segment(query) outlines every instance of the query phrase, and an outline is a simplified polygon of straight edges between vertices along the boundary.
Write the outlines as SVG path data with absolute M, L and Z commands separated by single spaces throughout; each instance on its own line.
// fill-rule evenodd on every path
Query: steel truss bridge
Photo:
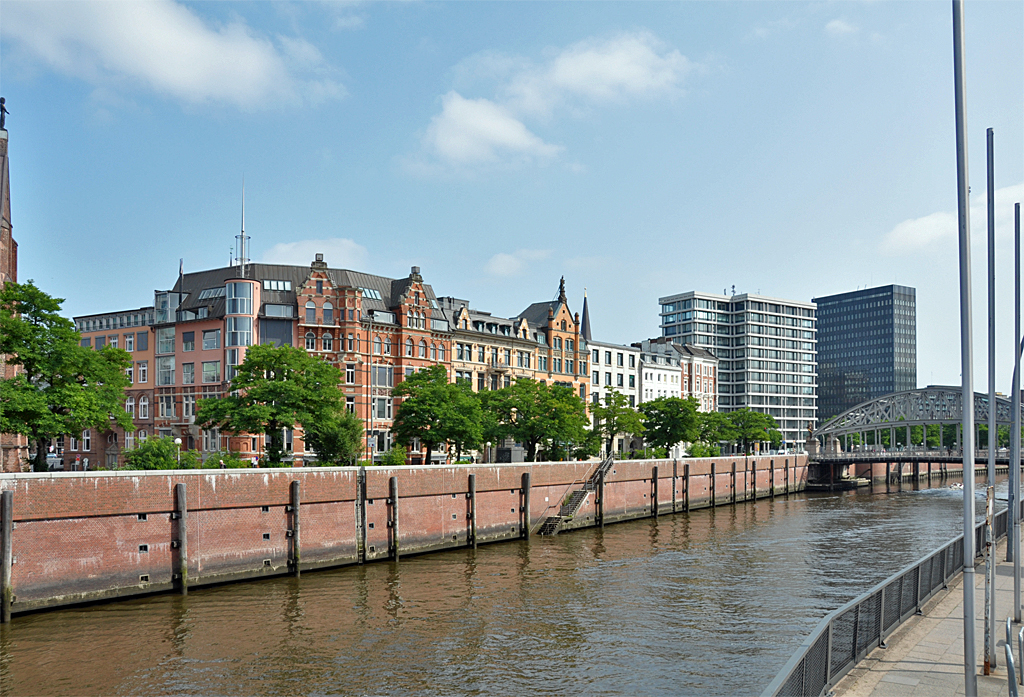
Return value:
M 831 437 L 839 438 L 853 434 L 875 433 L 875 443 L 879 443 L 878 437 L 881 430 L 917 426 L 962 424 L 963 409 L 962 388 L 953 386 L 930 386 L 926 388 L 897 392 L 864 402 L 829 420 L 811 433 L 813 438 L 826 441 Z M 974 393 L 974 404 L 975 424 L 987 424 L 989 407 L 988 394 Z M 996 425 L 1012 425 L 1012 408 L 1010 399 L 996 397 Z

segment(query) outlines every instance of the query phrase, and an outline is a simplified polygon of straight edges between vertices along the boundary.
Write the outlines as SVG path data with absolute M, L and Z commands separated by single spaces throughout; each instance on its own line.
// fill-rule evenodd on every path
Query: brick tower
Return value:
M 9 178 L 8 151 L 8 131 L 0 128 L 0 289 L 8 282 L 17 282 L 17 268 L 18 246 L 12 235 Z M 28 454 L 27 439 L 23 436 L 8 434 L 0 434 L 0 472 L 21 471 L 21 463 L 27 459 Z M 6 363 L 5 356 L 0 355 L 0 379 L 8 379 L 13 377 L 17 368 Z

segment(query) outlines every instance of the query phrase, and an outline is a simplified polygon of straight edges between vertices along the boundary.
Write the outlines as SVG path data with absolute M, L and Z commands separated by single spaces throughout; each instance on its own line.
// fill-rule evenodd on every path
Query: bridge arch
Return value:
M 963 411 L 962 388 L 954 386 L 931 386 L 924 388 L 893 393 L 864 402 L 825 422 L 810 435 L 817 439 L 869 432 L 885 428 L 958 424 L 962 422 Z M 1012 406 L 1009 398 L 996 397 L 996 421 L 998 425 L 1012 424 Z M 987 423 L 988 413 L 988 394 L 974 393 L 975 422 L 979 424 Z

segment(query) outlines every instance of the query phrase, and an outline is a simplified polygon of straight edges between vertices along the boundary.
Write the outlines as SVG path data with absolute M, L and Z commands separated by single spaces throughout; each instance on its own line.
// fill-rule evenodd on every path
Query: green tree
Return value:
M 396 412 L 392 428 L 396 443 L 408 446 L 417 438 L 428 449 L 426 462 L 430 462 L 432 453 L 441 443 L 452 443 L 460 455 L 462 449 L 476 446 L 480 441 L 483 425 L 479 400 L 465 384 L 453 384 L 448 381 L 447 370 L 441 365 L 434 365 L 409 376 L 392 391 L 395 397 L 404 397 Z
M 698 401 L 693 396 L 685 399 L 675 397 L 659 397 L 651 401 L 643 403 L 638 408 L 643 415 L 646 432 L 644 436 L 646 441 L 656 448 L 667 450 L 677 443 L 696 441 L 699 435 Z
M 769 441 L 774 444 L 781 442 L 781 434 L 778 429 L 777 423 L 772 416 L 747 409 L 742 409 L 726 414 L 733 427 L 733 439 L 743 447 L 744 452 L 749 453 L 751 443 L 762 441 Z
M 616 390 L 612 389 L 605 396 L 604 400 L 600 403 L 594 403 L 591 409 L 594 425 L 594 429 L 604 437 L 606 444 L 606 453 L 610 456 L 613 451 L 613 445 L 616 435 L 623 434 L 634 436 L 642 435 L 645 431 L 643 416 L 637 410 L 629 405 L 627 397 Z
M 158 438 L 150 438 L 138 444 L 139 445 L 125 454 L 126 469 L 145 470 L 170 470 L 179 468 L 178 458 L 179 454 L 179 447 L 171 437 L 162 437 Z M 186 457 L 185 468 L 192 464 L 192 458 Z
M 699 413 L 697 441 L 710 448 L 716 448 L 720 442 L 731 442 L 735 440 L 733 422 L 723 413 L 715 411 L 713 412 L 703 412 Z
M 33 467 L 36 471 L 46 471 L 46 451 L 51 440 L 62 435 L 76 434 L 86 429 L 108 430 L 112 421 L 128 431 L 133 430 L 132 418 L 124 409 L 124 390 L 129 384 L 126 373 L 132 357 L 127 352 L 109 347 L 96 351 L 79 345 L 80 338 L 71 321 L 59 315 L 63 300 L 51 297 L 29 281 L 25 284 L 7 283 L 0 291 L 0 354 L 7 354 L 7 363 L 23 368 L 14 378 L 0 380 L 0 432 L 26 434 L 36 445 Z
M 350 464 L 356 461 L 363 448 L 365 431 L 361 420 L 352 413 L 344 410 L 338 412 L 329 412 L 306 427 L 304 431 L 304 442 L 314 451 L 321 466 L 335 464 Z
M 266 433 L 266 453 L 270 466 L 281 466 L 283 454 L 283 429 L 298 426 L 317 432 L 343 411 L 343 395 L 338 386 L 342 374 L 337 368 L 294 347 L 250 346 L 231 383 L 232 394 L 220 399 L 204 399 L 199 402 L 195 422 L 204 428 L 217 427 L 231 433 Z
M 392 447 L 382 455 L 379 465 L 385 467 L 395 467 L 406 465 L 407 455 L 405 448 L 396 448 Z M 371 462 L 368 464 L 374 464 Z
M 540 449 L 553 452 L 556 443 L 563 453 L 591 452 L 594 443 L 587 428 L 589 421 L 584 403 L 569 387 L 558 385 L 551 386 L 528 378 L 521 378 L 510 386 L 486 394 L 483 399 L 485 413 L 484 420 L 486 437 L 494 443 L 509 437 L 526 447 L 527 461 L 535 461 Z

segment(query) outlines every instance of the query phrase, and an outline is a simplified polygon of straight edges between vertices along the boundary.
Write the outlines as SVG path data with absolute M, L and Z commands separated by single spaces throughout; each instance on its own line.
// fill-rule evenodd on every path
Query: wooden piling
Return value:
M 684 463 L 684 467 L 683 484 L 684 488 L 683 492 L 684 498 L 684 511 L 690 511 L 690 463 Z
M 7 490 L 0 495 L 0 623 L 9 623 L 11 618 L 11 612 L 14 596 L 11 577 L 13 559 L 12 555 L 13 539 L 13 491 Z
M 713 461 L 711 464 L 710 485 L 710 503 L 711 507 L 716 507 L 716 465 Z
M 659 494 L 658 490 L 659 480 L 659 468 L 656 464 L 652 469 L 652 516 L 656 519 L 659 515 Z
M 470 536 L 473 548 L 477 548 L 477 514 L 476 491 L 476 474 L 468 474 L 468 495 L 470 502 Z
M 775 495 L 775 474 L 774 461 L 773 458 L 770 462 L 769 474 L 770 494 L 770 498 L 774 499 Z
M 291 525 L 290 537 L 291 543 L 289 547 L 290 551 L 289 565 L 291 569 L 291 573 L 296 577 L 300 576 L 301 549 L 300 540 L 300 489 L 301 483 L 297 480 L 292 480 L 290 487 L 290 503 Z
M 522 476 L 522 518 L 523 522 L 522 531 L 522 536 L 529 541 L 531 534 L 531 521 L 530 500 L 531 476 L 529 472 L 524 472 Z
M 398 487 L 398 481 L 396 475 L 389 478 L 389 493 L 390 519 L 389 524 L 391 535 L 391 556 L 395 563 L 399 561 L 400 556 L 399 531 L 400 533 L 399 522 Z
M 598 486 L 598 514 L 601 528 L 604 528 L 605 518 L 605 471 L 603 470 L 599 473 Z
M 175 515 L 176 521 L 177 571 L 176 575 L 178 592 L 182 595 L 187 595 L 189 582 L 187 546 L 187 530 L 188 520 L 186 483 L 176 483 L 175 488 Z

